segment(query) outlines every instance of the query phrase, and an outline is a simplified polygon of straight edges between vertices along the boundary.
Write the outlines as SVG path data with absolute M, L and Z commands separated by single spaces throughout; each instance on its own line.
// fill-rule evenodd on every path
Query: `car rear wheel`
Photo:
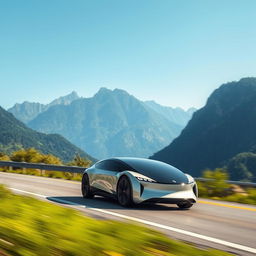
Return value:
M 93 198 L 94 196 L 94 194 L 92 194 L 89 182 L 89 178 L 87 174 L 84 174 L 82 180 L 81 186 L 82 194 L 84 198 Z
M 132 193 L 132 189 L 131 184 L 128 177 L 124 176 L 122 176 L 119 180 L 117 187 L 117 199 L 120 205 L 124 207 L 132 206 L 133 204 Z
M 194 205 L 192 203 L 188 202 L 181 202 L 183 203 L 178 203 L 177 206 L 181 209 L 188 209 L 192 207 Z

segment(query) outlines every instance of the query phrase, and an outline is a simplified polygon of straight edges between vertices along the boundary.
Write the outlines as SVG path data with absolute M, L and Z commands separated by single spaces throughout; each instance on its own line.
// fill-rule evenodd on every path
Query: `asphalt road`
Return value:
M 256 207 L 248 205 L 201 199 L 190 210 L 180 210 L 175 205 L 157 204 L 145 204 L 130 209 L 121 207 L 113 200 L 100 197 L 96 197 L 93 199 L 85 199 L 81 197 L 80 186 L 79 182 L 61 180 L 0 172 L 0 183 L 5 184 L 16 193 L 28 194 L 39 198 L 70 207 L 76 208 L 90 216 L 101 219 L 113 219 L 123 221 L 135 221 L 161 231 L 162 232 L 173 238 L 195 243 L 200 247 L 211 247 L 225 250 L 238 255 L 256 255 Z

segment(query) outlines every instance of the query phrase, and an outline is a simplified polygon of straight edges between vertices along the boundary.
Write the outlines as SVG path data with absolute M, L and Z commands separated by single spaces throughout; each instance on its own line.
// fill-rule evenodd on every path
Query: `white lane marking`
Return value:
M 125 215 L 105 210 L 97 208 L 90 207 L 79 205 L 75 203 L 65 200 L 57 198 L 51 197 L 52 201 L 54 201 L 71 205 L 74 205 L 81 208 L 86 208 L 95 211 L 103 213 L 117 217 L 137 222 L 151 226 L 152 226 L 182 234 L 189 236 L 198 238 L 204 240 L 219 244 L 241 250 L 256 254 L 256 249 L 242 245 L 215 238 L 188 231 L 181 229 L 175 228 L 170 226 L 164 225 L 149 221 L 138 218 Z M 15 191 L 33 195 L 43 198 L 49 198 L 49 196 L 47 196 L 22 190 L 13 188 L 9 188 Z
M 14 188 L 10 188 L 11 190 L 19 192 L 28 194 L 43 198 L 47 198 L 48 197 L 40 194 L 35 193 L 22 190 Z

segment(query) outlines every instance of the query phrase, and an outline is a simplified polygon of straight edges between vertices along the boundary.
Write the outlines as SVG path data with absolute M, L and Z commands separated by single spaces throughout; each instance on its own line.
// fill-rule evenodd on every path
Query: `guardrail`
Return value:
M 67 172 L 76 173 L 83 173 L 86 168 L 85 167 L 71 166 L 53 165 L 46 164 L 40 163 L 30 163 L 22 162 L 4 161 L 0 161 L 0 166 L 5 167 L 25 168 L 32 169 L 46 170 L 55 171 Z
M 238 185 L 246 187 L 256 187 L 256 183 L 249 182 L 235 181 L 225 180 L 225 182 L 231 184 Z M 202 178 L 198 177 L 194 179 L 197 181 L 203 181 L 203 182 L 212 180 L 213 179 Z
M 86 168 L 84 167 L 72 166 L 52 165 L 40 163 L 30 163 L 22 162 L 4 161 L 0 161 L 0 167 L 9 167 L 35 169 L 43 170 L 56 171 L 66 172 L 75 173 L 83 173 Z M 256 183 L 248 182 L 234 181 L 226 180 L 227 183 L 232 184 L 249 187 L 256 187 Z M 209 179 L 198 177 L 194 179 L 197 181 L 209 181 L 212 179 Z

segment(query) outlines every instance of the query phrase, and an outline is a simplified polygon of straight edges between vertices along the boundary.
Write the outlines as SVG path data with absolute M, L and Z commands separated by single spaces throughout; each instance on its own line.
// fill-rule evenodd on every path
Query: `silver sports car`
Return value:
M 84 171 L 82 182 L 82 193 L 84 198 L 91 198 L 95 195 L 111 196 L 117 199 L 120 205 L 125 207 L 144 202 L 169 203 L 176 204 L 181 208 L 189 208 L 196 202 L 198 195 L 197 185 L 194 179 L 189 175 L 168 164 L 158 161 L 140 158 L 122 157 L 112 158 L 100 161 Z

